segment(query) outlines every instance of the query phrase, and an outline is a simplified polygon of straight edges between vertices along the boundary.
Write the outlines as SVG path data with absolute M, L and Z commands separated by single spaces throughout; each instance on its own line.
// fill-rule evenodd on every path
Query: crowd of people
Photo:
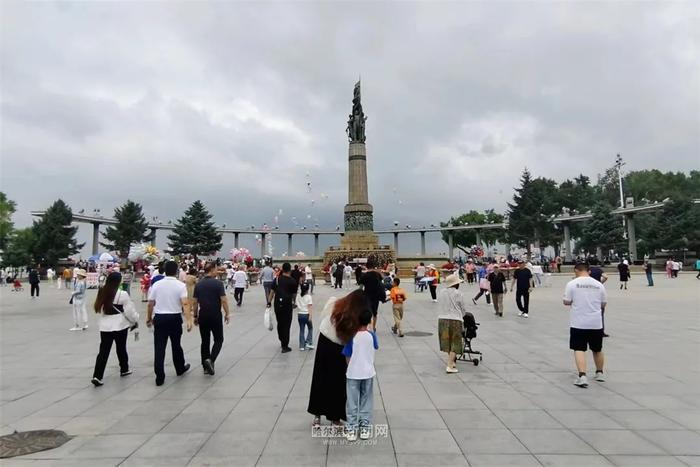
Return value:
M 313 427 L 321 427 L 321 417 L 326 417 L 333 427 L 342 428 L 348 440 L 367 439 L 371 434 L 373 400 L 374 356 L 379 347 L 377 336 L 377 316 L 381 303 L 391 302 L 393 321 L 391 332 L 401 338 L 405 336 L 402 325 L 407 297 L 395 264 L 380 266 L 369 257 L 366 263 L 355 266 L 342 260 L 328 266 L 330 285 L 335 289 L 356 288 L 345 295 L 329 299 L 318 313 L 314 307 L 313 292 L 316 280 L 312 266 L 286 263 L 278 267 L 269 262 L 259 269 L 243 264 L 208 262 L 186 259 L 180 262 L 166 261 L 145 267 L 140 281 L 141 299 L 147 303 L 145 325 L 153 328 L 154 346 L 153 369 L 157 387 L 165 383 L 165 354 L 169 343 L 176 376 L 181 376 L 190 370 L 180 342 L 184 330 L 199 329 L 201 366 L 205 375 L 216 374 L 216 362 L 224 344 L 224 327 L 231 319 L 228 295 L 232 293 L 236 307 L 242 307 L 244 295 L 253 283 L 261 283 L 267 309 L 274 313 L 281 354 L 291 352 L 290 337 L 295 309 L 299 331 L 299 351 L 315 350 L 314 363 L 308 407 Z M 520 317 L 530 317 L 530 294 L 539 283 L 536 266 L 524 260 L 505 260 L 500 261 L 451 263 L 440 268 L 421 263 L 413 269 L 416 291 L 427 289 L 438 310 L 438 341 L 440 350 L 447 354 L 445 371 L 449 374 L 457 373 L 456 357 L 464 352 L 465 320 L 471 314 L 459 286 L 465 282 L 478 286 L 478 293 L 469 299 L 476 307 L 483 296 L 498 318 L 505 316 L 505 295 L 511 290 Z M 609 336 L 605 333 L 604 316 L 607 299 L 604 284 L 609 278 L 595 261 L 575 264 L 575 278 L 565 286 L 563 304 L 570 308 L 570 345 L 578 374 L 574 384 L 583 388 L 588 386 L 585 352 L 591 349 L 596 370 L 594 380 L 603 383 L 603 338 Z M 104 275 L 92 308 L 99 316 L 100 342 L 91 383 L 102 387 L 106 365 L 114 343 L 122 378 L 131 374 L 127 345 L 130 329 L 138 339 L 139 317 L 129 292 L 135 273 L 129 268 L 122 270 L 115 265 L 96 272 Z M 57 274 L 52 270 L 47 271 L 48 280 L 69 291 L 73 312 L 73 331 L 88 329 L 86 269 L 77 264 Z M 620 289 L 626 289 L 630 276 L 630 262 L 623 260 L 617 265 Z M 39 275 L 37 270 L 29 270 L 30 297 L 39 296 Z M 682 267 L 670 258 L 666 266 L 668 278 L 675 278 Z M 645 270 L 649 285 L 653 285 L 651 262 L 646 261 Z M 314 326 L 320 331 L 314 343 Z

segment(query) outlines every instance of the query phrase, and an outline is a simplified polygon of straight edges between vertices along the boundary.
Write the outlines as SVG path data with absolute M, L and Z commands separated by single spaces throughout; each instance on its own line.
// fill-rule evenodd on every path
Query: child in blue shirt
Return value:
M 359 426 L 360 439 L 369 439 L 372 433 L 371 427 L 373 407 L 373 379 L 376 373 L 374 366 L 374 360 L 375 352 L 378 347 L 378 341 L 375 333 L 368 330 L 367 327 L 372 319 L 372 312 L 368 308 L 360 316 L 360 327 L 355 336 L 345 346 L 342 352 L 346 357 L 348 361 L 346 376 L 346 391 L 347 395 L 346 406 L 347 430 L 346 435 L 349 442 L 357 440 Z

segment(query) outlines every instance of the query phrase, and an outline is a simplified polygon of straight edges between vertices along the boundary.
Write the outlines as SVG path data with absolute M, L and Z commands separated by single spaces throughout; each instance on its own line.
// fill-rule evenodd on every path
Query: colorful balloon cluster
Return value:
M 140 244 L 131 246 L 128 257 L 129 261 L 134 262 L 141 260 L 148 263 L 152 264 L 157 263 L 161 260 L 161 253 L 156 247 L 152 245 L 147 245 L 142 243 Z
M 252 255 L 251 255 L 249 250 L 245 248 L 235 248 L 230 251 L 230 257 L 233 262 L 240 263 L 252 263 L 253 259 Z
M 471 249 L 471 255 L 477 257 L 483 257 L 484 255 L 484 249 L 480 246 L 473 246 Z

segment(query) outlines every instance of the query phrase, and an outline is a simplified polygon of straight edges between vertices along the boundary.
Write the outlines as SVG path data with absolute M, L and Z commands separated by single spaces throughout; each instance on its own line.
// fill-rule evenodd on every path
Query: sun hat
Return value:
M 446 278 L 445 283 L 446 287 L 454 287 L 452 286 L 465 282 L 456 274 L 452 274 Z
M 434 264 L 430 264 L 429 266 L 428 264 L 428 268 L 432 269 L 436 269 L 435 265 Z
M 87 275 L 86 271 L 83 269 L 78 269 L 80 270 L 76 271 L 76 275 L 86 277 Z

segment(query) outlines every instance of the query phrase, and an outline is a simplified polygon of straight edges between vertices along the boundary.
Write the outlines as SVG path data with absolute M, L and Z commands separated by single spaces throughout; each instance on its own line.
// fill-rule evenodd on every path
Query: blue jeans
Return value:
M 346 391 L 347 395 L 346 404 L 346 412 L 347 426 L 349 430 L 357 430 L 359 426 L 371 426 L 373 407 L 373 378 L 359 380 L 351 379 L 346 379 Z
M 651 272 L 646 272 L 646 277 L 648 282 L 648 286 L 654 286 L 654 284 L 653 277 Z
M 309 320 L 309 314 L 298 313 L 299 333 L 299 349 L 303 348 L 307 345 L 313 345 L 313 328 L 312 321 Z M 305 333 L 306 328 L 308 328 L 308 332 Z

